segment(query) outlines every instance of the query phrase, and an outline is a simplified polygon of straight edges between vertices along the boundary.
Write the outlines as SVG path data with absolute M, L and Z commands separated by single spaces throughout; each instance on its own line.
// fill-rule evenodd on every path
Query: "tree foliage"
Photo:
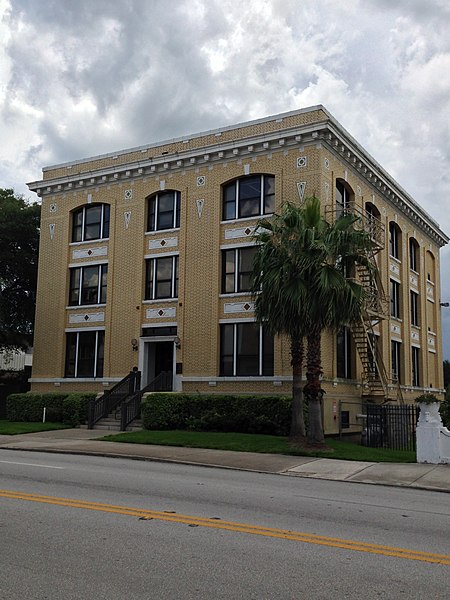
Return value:
M 308 440 L 312 443 L 323 443 L 321 411 L 322 390 L 321 337 L 325 330 L 337 330 L 360 320 L 366 299 L 365 289 L 358 281 L 348 276 L 357 264 L 363 265 L 374 276 L 374 268 L 367 255 L 371 245 L 370 237 L 366 232 L 356 227 L 357 218 L 349 214 L 343 215 L 331 224 L 321 215 L 320 202 L 317 198 L 309 198 L 301 207 L 288 203 L 284 204 L 280 215 L 260 221 L 255 237 L 259 246 L 254 265 L 254 282 L 255 310 L 257 321 L 265 323 L 273 333 L 288 335 L 291 343 L 291 362 L 293 369 L 293 411 L 301 409 L 303 400 L 299 383 L 302 373 L 305 340 L 307 345 L 307 383 L 303 390 L 308 400 L 309 410 Z M 301 413 L 297 418 L 297 430 L 290 433 L 304 435 Z M 293 413 L 292 424 L 296 422 Z
M 23 347 L 30 343 L 33 334 L 37 276 L 40 212 L 40 205 L 36 203 L 28 203 L 11 189 L 0 189 L 0 343 L 0 347 Z

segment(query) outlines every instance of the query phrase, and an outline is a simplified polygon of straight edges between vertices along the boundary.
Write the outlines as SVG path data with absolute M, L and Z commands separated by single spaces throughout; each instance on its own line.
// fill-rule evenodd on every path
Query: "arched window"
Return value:
M 338 218 L 344 214 L 347 213 L 350 208 L 350 205 L 353 200 L 354 196 L 353 190 L 350 187 L 345 181 L 338 179 L 336 182 L 336 218 Z
M 155 231 L 171 229 L 180 227 L 180 213 L 181 195 L 179 191 L 171 190 L 167 190 L 154 194 L 148 198 L 147 231 Z
M 410 269 L 416 272 L 419 272 L 419 263 L 420 265 L 419 256 L 419 243 L 413 238 L 409 238 L 409 255 Z
M 230 220 L 274 213 L 275 208 L 275 177 L 272 175 L 252 175 L 234 180 L 224 185 L 222 192 L 222 220 Z
M 110 225 L 110 206 L 107 204 L 88 204 L 72 212 L 72 242 L 77 242 L 108 238 Z
M 400 227 L 396 223 L 391 221 L 389 224 L 389 252 L 391 256 L 401 261 L 401 232 Z

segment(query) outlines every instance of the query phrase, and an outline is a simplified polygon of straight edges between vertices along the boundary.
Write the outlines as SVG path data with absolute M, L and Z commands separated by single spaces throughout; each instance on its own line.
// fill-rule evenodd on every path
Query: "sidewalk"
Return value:
M 450 492 L 450 465 L 432 465 L 409 463 L 404 464 L 390 463 L 375 463 L 270 454 L 251 453 L 164 446 L 144 445 L 102 441 L 97 438 L 109 433 L 104 431 L 81 429 L 68 429 L 10 436 L 0 435 L 0 449 L 33 451 L 104 456 L 208 466 L 331 480 L 406 487 L 446 492 Z

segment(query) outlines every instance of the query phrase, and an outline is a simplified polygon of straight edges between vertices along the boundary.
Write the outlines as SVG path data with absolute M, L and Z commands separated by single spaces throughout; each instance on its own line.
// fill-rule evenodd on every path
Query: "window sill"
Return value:
M 141 302 L 145 305 L 159 304 L 162 303 L 178 302 L 178 297 L 173 297 L 175 298 L 170 298 L 150 299 L 144 300 Z
M 220 225 L 224 225 L 238 223 L 243 223 L 252 221 L 257 220 L 257 221 L 263 218 L 268 218 L 272 217 L 275 213 L 271 213 L 269 214 L 265 214 L 255 215 L 250 217 L 246 217 L 238 218 L 227 220 L 222 220 L 220 221 Z
M 145 232 L 145 236 L 152 236 L 160 234 L 165 235 L 163 234 L 178 232 L 180 231 L 180 227 L 176 227 L 178 228 L 160 229 L 153 231 L 149 231 Z
M 78 305 L 74 305 L 66 306 L 66 310 L 80 310 L 96 308 L 104 308 L 106 307 L 106 303 L 101 303 L 103 304 L 98 304 Z
M 87 240 L 76 242 L 70 242 L 69 245 L 70 247 L 75 246 L 81 246 L 96 243 L 103 243 L 108 242 L 110 238 L 108 237 L 106 238 L 98 238 L 91 240 Z

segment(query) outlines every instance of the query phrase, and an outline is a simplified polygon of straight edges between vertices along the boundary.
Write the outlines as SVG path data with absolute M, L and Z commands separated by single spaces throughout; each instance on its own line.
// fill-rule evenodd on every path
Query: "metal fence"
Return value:
M 416 426 L 419 414 L 419 408 L 412 404 L 404 405 L 345 402 L 340 403 L 340 425 L 339 430 L 341 434 L 360 434 L 362 445 L 373 447 L 397 450 L 414 450 L 416 446 Z
M 366 403 L 363 407 L 365 418 L 365 426 L 362 432 L 362 444 L 367 446 L 381 448 L 387 448 L 395 450 L 415 450 L 416 446 L 416 427 L 419 411 L 417 405 L 378 405 Z

